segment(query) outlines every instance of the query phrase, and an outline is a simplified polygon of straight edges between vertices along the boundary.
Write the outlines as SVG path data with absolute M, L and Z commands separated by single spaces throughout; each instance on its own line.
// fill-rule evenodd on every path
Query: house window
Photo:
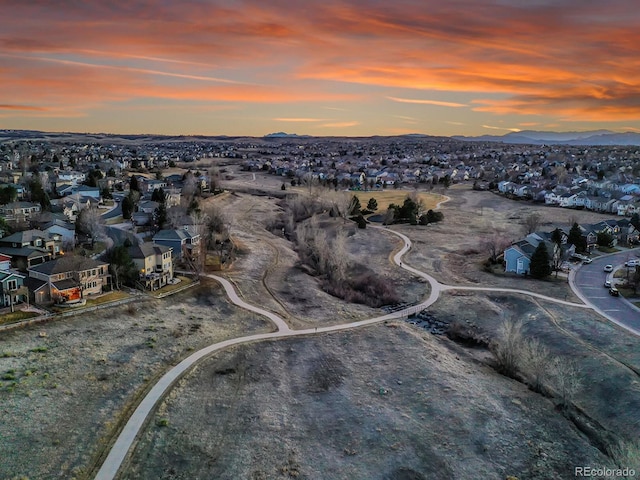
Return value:
M 17 285 L 17 280 L 9 280 L 7 283 L 8 290 L 17 290 L 18 286 Z
M 97 270 L 93 269 L 91 275 L 94 276 L 96 275 L 96 271 Z

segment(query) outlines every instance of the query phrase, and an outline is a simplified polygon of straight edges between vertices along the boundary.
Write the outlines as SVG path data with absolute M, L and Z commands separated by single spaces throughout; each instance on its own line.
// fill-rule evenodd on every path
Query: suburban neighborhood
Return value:
M 565 446 L 544 451 L 555 463 L 540 471 L 566 472 L 573 453 L 607 462 L 613 457 L 592 445 L 618 445 L 637 434 L 632 411 L 621 407 L 636 397 L 629 374 L 640 329 L 640 146 L 518 145 L 421 136 L 356 138 L 302 137 L 281 134 L 255 138 L 189 138 L 93 136 L 5 131 L 0 136 L 0 333 L 6 341 L 0 356 L 0 391 L 19 419 L 35 400 L 41 413 L 71 424 L 83 435 L 82 458 L 73 452 L 78 437 L 60 438 L 52 428 L 45 433 L 74 467 L 59 467 L 63 477 L 111 479 L 121 470 L 162 472 L 156 459 L 146 468 L 125 459 L 154 449 L 156 435 L 174 434 L 188 418 L 205 425 L 196 403 L 184 414 L 172 410 L 175 398 L 163 396 L 173 387 L 188 397 L 189 382 L 177 382 L 192 365 L 218 364 L 199 385 L 213 381 L 221 393 L 234 381 L 247 398 L 261 397 L 272 377 L 255 368 L 283 355 L 308 368 L 302 388 L 311 399 L 349 387 L 348 360 L 343 334 L 362 344 L 357 357 L 380 371 L 352 396 L 374 395 L 359 405 L 401 399 L 412 410 L 407 419 L 423 415 L 424 405 L 402 389 L 411 380 L 396 368 L 396 362 L 415 379 L 427 368 L 432 386 L 448 378 L 463 378 L 442 391 L 482 379 L 490 386 L 476 399 L 470 390 L 452 404 L 451 416 L 473 404 L 476 412 L 486 403 L 507 401 L 507 418 L 534 419 Z M 242 400 L 238 416 L 214 403 L 215 422 L 229 422 L 226 438 L 241 436 L 238 418 L 258 418 Z M 257 349 L 252 360 L 232 352 L 258 339 L 288 346 L 285 353 Z M 589 386 L 595 383 L 619 391 L 613 414 L 610 398 Z M 579 429 L 592 420 L 612 422 L 621 433 L 614 435 L 604 427 Z M 18 460 L 9 462 L 0 475 L 10 478 L 25 471 Z M 519 413 L 515 397 L 538 404 L 538 413 Z M 53 407 L 68 397 L 81 402 L 66 413 Z M 277 378 L 294 381 L 283 360 L 275 366 Z M 355 443 L 339 447 L 345 458 L 357 457 Z M 144 421 L 123 413 L 144 404 Z M 476 428 L 499 434 L 482 416 Z M 189 441 L 175 447 L 197 458 Z M 294 460 L 277 471 L 298 472 Z M 102 413 L 97 434 L 92 419 L 96 410 Z M 532 429 L 525 441 L 540 442 L 539 433 Z M 349 405 L 346 411 L 364 418 L 359 406 Z M 21 439 L 3 449 L 28 448 Z M 586 343 L 594 354 L 576 354 Z M 26 421 L 16 427 L 22 433 L 30 427 Z M 255 379 L 246 384 L 244 370 Z

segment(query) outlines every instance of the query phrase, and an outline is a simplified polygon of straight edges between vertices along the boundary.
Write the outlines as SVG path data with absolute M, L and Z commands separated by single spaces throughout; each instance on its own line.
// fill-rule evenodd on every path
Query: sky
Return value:
M 419 133 L 434 135 L 500 135 L 519 130 L 576 131 L 599 129 L 640 132 L 640 10 L 636 0 L 352 0 L 255 0 L 135 0 L 112 2 L 101 0 L 0 0 L 0 128 L 105 133 L 189 135 L 263 135 L 278 131 L 312 135 L 362 136 Z

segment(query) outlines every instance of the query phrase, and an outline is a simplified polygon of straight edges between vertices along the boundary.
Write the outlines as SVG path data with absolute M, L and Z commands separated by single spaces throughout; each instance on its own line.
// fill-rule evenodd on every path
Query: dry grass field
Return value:
M 177 384 L 151 419 L 122 478 L 216 478 L 220 479 L 361 478 L 387 480 L 467 478 L 503 479 L 510 474 L 522 479 L 571 478 L 573 465 L 610 465 L 593 440 L 557 410 L 554 400 L 529 391 L 523 384 L 496 373 L 487 349 L 465 347 L 406 324 L 389 324 L 340 333 L 238 346 L 204 361 Z M 229 304 L 217 283 L 205 281 L 199 286 L 167 298 L 111 309 L 0 334 L 0 404 L 5 421 L 0 427 L 0 478 L 90 478 L 96 462 L 142 392 L 166 369 L 199 348 L 219 340 L 273 329 L 270 324 Z M 469 325 L 491 338 L 504 318 L 525 319 L 525 334 L 541 341 L 555 356 L 577 362 L 583 383 L 574 400 L 585 416 L 619 438 L 637 438 L 640 428 L 635 415 L 640 407 L 640 341 L 589 312 L 513 295 L 444 293 L 428 311 L 442 322 Z M 223 275 L 232 280 L 245 300 L 280 314 L 295 328 L 335 324 L 381 315 L 382 310 L 346 303 L 322 291 L 320 280 L 301 270 L 293 244 L 265 228 L 282 210 L 276 197 L 282 179 L 239 172 L 230 185 L 265 190 L 261 197 L 237 192 L 209 200 L 222 207 L 241 253 Z M 565 282 L 531 280 L 483 272 L 481 263 L 487 258 L 481 239 L 499 230 L 514 239 L 521 237 L 523 218 L 534 211 L 541 212 L 545 229 L 555 222 L 588 221 L 609 217 L 510 201 L 487 192 L 474 192 L 467 186 L 453 186 L 447 193 L 452 199 L 441 206 L 444 222 L 427 226 L 393 226 L 414 240 L 406 262 L 450 284 L 505 286 L 530 290 L 575 300 Z M 366 265 L 397 289 L 404 301 L 415 302 L 427 296 L 429 286 L 389 263 L 390 254 L 401 246 L 396 236 L 371 228 L 360 230 L 347 220 L 322 218 L 326 229 L 347 229 L 350 260 Z
M 510 475 L 525 479 L 572 478 L 574 464 L 607 464 L 607 459 L 555 409 L 552 402 L 477 362 L 460 346 L 403 325 L 391 324 L 345 333 L 243 346 L 219 354 L 190 373 L 165 400 L 146 430 L 122 479 L 216 478 L 221 480 L 246 479 L 356 479 L 389 480 L 505 479 Z
M 363 209 L 365 208 L 369 199 L 373 198 L 377 201 L 378 207 L 377 212 L 385 212 L 391 204 L 402 205 L 406 197 L 413 194 L 414 190 L 390 189 L 385 190 L 365 191 L 355 191 L 351 192 L 360 200 Z M 422 192 L 416 192 L 418 199 L 422 201 L 424 211 L 436 208 L 438 203 L 447 198 L 441 194 Z

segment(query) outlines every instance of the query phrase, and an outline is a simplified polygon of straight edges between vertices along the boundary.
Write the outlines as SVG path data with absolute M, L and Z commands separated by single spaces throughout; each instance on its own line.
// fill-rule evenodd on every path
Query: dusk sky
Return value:
M 260 1 L 208 0 L 108 2 L 104 1 L 0 0 L 0 128 L 87 132 L 228 135 L 261 135 L 278 131 L 301 134 L 354 136 L 417 133 L 440 135 L 502 134 L 521 129 L 568 131 L 605 128 L 617 131 L 640 131 L 640 9 L 636 0 L 491 0 L 309 1 L 278 0 Z

